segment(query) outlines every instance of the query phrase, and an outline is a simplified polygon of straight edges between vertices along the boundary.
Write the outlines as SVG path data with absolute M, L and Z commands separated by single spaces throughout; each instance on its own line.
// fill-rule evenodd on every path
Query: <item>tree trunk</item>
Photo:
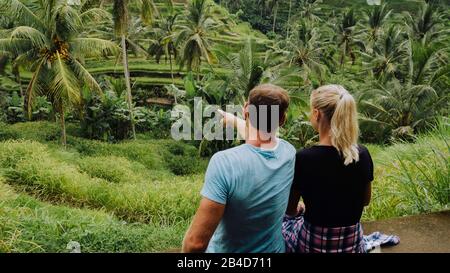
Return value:
M 21 80 L 19 66 L 14 62 L 12 65 L 12 72 L 15 78 L 15 81 L 19 84 L 19 88 L 20 96 L 23 97 L 24 97 L 24 93 Z
M 127 101 L 130 113 L 130 119 L 133 139 L 136 139 L 136 133 L 135 129 L 134 118 L 132 100 L 130 77 L 128 65 L 128 59 L 126 43 L 126 39 L 125 35 L 122 35 L 121 40 L 122 53 L 123 57 L 122 56 L 123 62 L 125 79 L 126 83 L 127 95 Z
M 288 16 L 287 25 L 286 34 L 286 38 L 287 40 L 289 36 L 290 26 L 290 22 L 292 7 L 292 0 L 289 0 L 289 7 Z
M 344 42 L 343 47 L 343 51 L 341 52 L 340 63 L 340 67 L 342 68 L 344 63 L 347 52 L 347 47 L 348 49 L 346 42 Z
M 60 121 L 61 129 L 61 138 L 62 144 L 65 148 L 67 144 L 66 130 L 65 125 L 64 108 L 61 102 L 61 106 L 59 108 Z
M 197 82 L 201 81 L 200 80 L 201 65 L 201 60 L 200 58 L 199 64 L 197 70 Z
M 169 59 L 171 74 L 172 84 L 175 85 L 173 70 L 172 57 L 170 51 L 169 53 Z M 177 103 L 177 95 L 175 92 L 174 97 L 174 102 L 176 106 Z
M 277 19 L 278 6 L 278 2 L 277 1 L 275 8 L 274 13 L 275 11 L 274 15 L 273 26 L 273 30 L 271 31 L 275 32 L 276 21 Z
M 171 53 L 169 51 L 169 58 L 170 68 L 171 74 L 172 84 L 174 84 L 174 79 L 173 66 Z

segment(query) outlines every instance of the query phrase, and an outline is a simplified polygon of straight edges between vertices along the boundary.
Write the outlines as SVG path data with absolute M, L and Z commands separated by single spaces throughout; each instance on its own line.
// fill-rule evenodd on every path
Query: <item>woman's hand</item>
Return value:
M 299 202 L 297 209 L 297 215 L 304 213 L 305 213 L 305 204 L 303 202 Z

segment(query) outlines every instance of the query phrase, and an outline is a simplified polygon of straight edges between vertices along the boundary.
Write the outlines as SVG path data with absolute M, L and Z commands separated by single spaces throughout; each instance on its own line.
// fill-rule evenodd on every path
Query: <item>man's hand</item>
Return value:
M 221 120 L 224 125 L 229 126 L 236 127 L 236 125 L 238 117 L 232 114 L 219 109 L 219 110 L 216 111 L 222 116 L 222 120 Z
M 200 252 L 204 252 L 206 249 L 212 236 L 218 225 L 223 216 L 225 209 L 225 205 L 212 201 L 206 198 L 202 198 L 200 205 L 194 217 L 191 225 L 185 236 L 183 243 L 182 251 L 183 253 Z
M 246 125 L 245 120 L 234 115 L 230 113 L 223 111 L 219 109 L 220 110 L 217 110 L 220 115 L 222 115 L 222 123 L 226 126 L 231 126 L 237 129 L 237 132 L 242 139 L 246 139 Z

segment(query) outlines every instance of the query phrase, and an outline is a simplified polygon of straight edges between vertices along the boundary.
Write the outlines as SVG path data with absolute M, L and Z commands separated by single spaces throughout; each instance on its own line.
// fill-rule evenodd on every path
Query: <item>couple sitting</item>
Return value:
M 362 230 L 360 220 L 364 206 L 368 206 L 371 195 L 371 182 L 373 178 L 373 165 L 368 149 L 357 144 L 358 130 L 356 106 L 354 99 L 342 86 L 334 85 L 323 86 L 312 92 L 310 100 L 311 110 L 311 124 L 319 134 L 319 144 L 296 153 L 295 148 L 287 142 L 276 137 L 277 127 L 285 122 L 287 109 L 289 105 L 289 96 L 285 90 L 274 85 L 264 84 L 253 89 L 244 108 L 244 120 L 227 113 L 222 113 L 225 122 L 234 124 L 242 135 L 244 130 L 245 144 L 215 154 L 211 159 L 206 173 L 204 186 L 201 192 L 202 198 L 197 212 L 183 242 L 183 252 L 217 252 L 221 253 L 236 252 L 335 252 L 365 252 Z M 269 122 L 263 126 L 268 130 L 261 130 L 260 117 L 253 118 L 249 113 L 250 105 L 259 109 L 262 105 L 279 108 L 279 121 L 276 127 L 270 123 L 270 117 L 265 117 Z M 257 111 L 257 115 L 264 115 L 263 111 Z M 302 197 L 304 204 L 299 202 Z

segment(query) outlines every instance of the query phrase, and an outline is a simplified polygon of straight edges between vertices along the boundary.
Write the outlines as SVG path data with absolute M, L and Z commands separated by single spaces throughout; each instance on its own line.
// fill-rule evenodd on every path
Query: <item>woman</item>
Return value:
M 305 253 L 312 252 L 329 253 L 352 252 L 365 252 L 362 229 L 360 220 L 364 206 L 369 204 L 371 196 L 371 182 L 373 178 L 373 162 L 367 149 L 357 143 L 359 133 L 355 101 L 349 92 L 339 85 L 325 85 L 313 91 L 310 98 L 311 112 L 311 124 L 319 134 L 319 143 L 297 153 L 295 174 L 285 219 L 283 225 L 283 235 L 285 239 L 287 252 L 296 252 Z M 298 205 L 300 198 L 303 198 L 304 206 Z

